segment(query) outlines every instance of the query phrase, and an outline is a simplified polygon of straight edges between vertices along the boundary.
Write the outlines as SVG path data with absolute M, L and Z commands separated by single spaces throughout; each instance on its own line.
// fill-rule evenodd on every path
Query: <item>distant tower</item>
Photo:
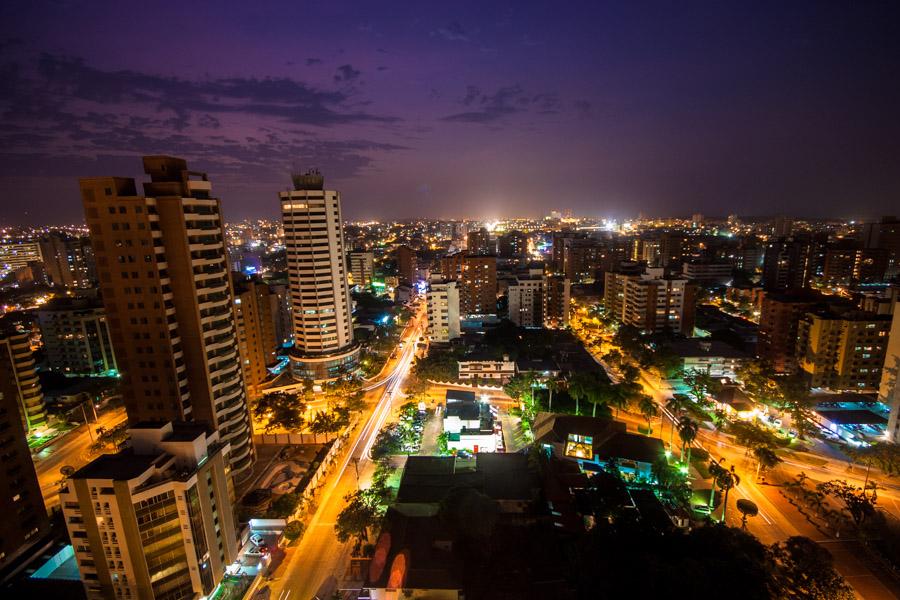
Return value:
M 294 190 L 280 193 L 291 294 L 294 331 L 294 348 L 291 354 L 291 372 L 294 379 L 321 381 L 338 378 L 356 371 L 359 359 L 359 347 L 354 342 L 350 297 L 344 261 L 345 252 L 339 192 L 324 190 L 324 177 L 315 170 L 302 175 L 292 175 Z

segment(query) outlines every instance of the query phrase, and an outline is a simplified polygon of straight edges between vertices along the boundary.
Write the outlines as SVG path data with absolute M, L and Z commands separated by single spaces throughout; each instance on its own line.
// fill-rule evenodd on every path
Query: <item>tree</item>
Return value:
M 888 442 L 876 442 L 870 446 L 863 448 L 850 447 L 846 449 L 847 454 L 852 458 L 866 465 L 877 464 L 882 471 L 889 475 L 900 473 L 900 445 Z
M 554 392 L 558 392 L 562 387 L 564 380 L 554 377 L 548 377 L 544 382 L 544 386 L 548 391 L 548 412 L 552 412 L 552 404 L 553 396 Z
M 302 400 L 300 395 L 282 392 L 261 395 L 255 402 L 254 411 L 256 418 L 260 420 L 266 419 L 265 431 L 269 432 L 280 428 L 289 432 L 302 430 L 305 423 L 304 416 L 308 405 Z
M 742 498 L 737 500 L 736 507 L 742 515 L 741 529 L 746 529 L 746 525 L 748 517 L 753 517 L 757 516 L 759 511 L 757 505 L 749 499 Z
M 322 434 L 326 435 L 335 433 L 342 428 L 342 420 L 339 414 L 332 411 L 318 411 L 309 424 L 309 430 L 315 435 Z
M 757 461 L 757 478 L 761 469 L 763 473 L 778 465 L 782 460 L 770 446 L 758 446 L 753 448 L 752 452 Z
M 692 394 L 699 404 L 704 407 L 709 406 L 708 396 L 716 394 L 721 389 L 721 385 L 719 381 L 713 377 L 706 371 L 700 371 L 696 369 L 690 369 L 682 373 L 682 381 L 690 390 Z
M 712 465 L 714 464 L 718 467 L 715 472 L 714 477 L 713 488 L 714 490 L 716 485 L 725 492 L 723 500 L 723 508 L 720 521 L 724 523 L 726 518 L 727 506 L 729 493 L 731 489 L 740 483 L 740 477 L 736 474 L 733 464 L 729 469 L 725 469 L 713 461 L 709 472 L 713 473 Z
M 805 537 L 794 536 L 781 543 L 773 544 L 768 551 L 774 566 L 774 578 L 779 591 L 778 597 L 796 600 L 852 600 L 855 595 L 844 579 L 834 569 L 832 556 L 824 547 Z
M 699 427 L 696 421 L 687 416 L 683 416 L 678 420 L 677 427 L 677 432 L 682 442 L 681 455 L 682 461 L 689 466 L 690 462 L 690 451 L 691 445 L 695 439 L 699 431 Z M 688 453 L 687 461 L 684 461 L 684 456 L 686 446 Z
M 603 361 L 613 366 L 620 364 L 623 359 L 622 353 L 617 349 L 612 349 L 601 357 Z
M 651 396 L 641 393 L 638 397 L 638 402 L 637 404 L 640 414 L 646 419 L 648 427 L 648 434 L 652 432 L 652 426 L 651 422 L 653 418 L 657 416 L 659 412 L 657 404 Z
M 302 521 L 294 520 L 289 522 L 286 526 L 284 530 L 284 537 L 290 541 L 292 541 L 300 537 L 303 533 L 305 529 L 305 525 Z
M 867 496 L 865 490 L 841 480 L 833 480 L 816 485 L 816 490 L 842 503 L 853 522 L 857 527 L 861 527 L 865 521 L 876 514 L 875 506 L 877 499 L 872 496 Z
M 382 512 L 378 505 L 372 501 L 371 495 L 365 493 L 365 490 L 358 490 L 345 496 L 346 505 L 338 515 L 334 527 L 338 542 L 344 543 L 352 538 L 356 540 L 353 552 L 358 552 L 363 542 L 369 541 L 369 531 L 379 522 Z

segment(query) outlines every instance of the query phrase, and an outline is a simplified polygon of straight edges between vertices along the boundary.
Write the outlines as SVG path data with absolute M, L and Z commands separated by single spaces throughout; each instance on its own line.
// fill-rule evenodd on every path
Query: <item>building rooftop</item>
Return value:
M 707 338 L 688 338 L 686 339 L 676 340 L 668 344 L 668 350 L 675 355 L 682 358 L 713 357 L 718 357 L 738 359 L 745 359 L 750 358 L 749 354 L 738 349 L 724 342 Z
M 833 423 L 841 425 L 887 425 L 887 419 L 883 416 L 869 410 L 849 410 L 845 409 L 831 410 L 816 409 L 816 412 L 822 417 Z
M 107 454 L 101 455 L 74 473 L 69 479 L 106 479 L 120 481 L 125 481 L 137 478 L 164 460 L 166 454 L 162 452 L 155 455 L 143 455 L 137 454 L 129 447 L 114 454 Z

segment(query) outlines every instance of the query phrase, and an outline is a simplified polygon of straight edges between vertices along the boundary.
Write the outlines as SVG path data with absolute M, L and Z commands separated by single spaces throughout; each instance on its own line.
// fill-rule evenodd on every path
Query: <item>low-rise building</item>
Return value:
M 693 370 L 705 373 L 717 378 L 725 377 L 734 379 L 739 368 L 752 358 L 750 355 L 723 342 L 706 338 L 689 338 L 672 342 L 668 347 L 668 351 L 678 358 L 680 369 L 685 372 Z
M 468 355 L 464 360 L 458 360 L 459 380 L 477 380 L 482 381 L 487 380 L 501 384 L 507 383 L 516 373 L 516 365 L 507 354 L 499 360 L 476 354 Z
M 448 450 L 466 450 L 477 453 L 482 452 L 495 452 L 498 447 L 498 439 L 501 433 L 495 429 L 493 412 L 489 404 L 476 399 L 474 392 L 462 392 L 449 389 L 446 394 L 446 403 L 443 422 L 443 431 L 448 435 Z

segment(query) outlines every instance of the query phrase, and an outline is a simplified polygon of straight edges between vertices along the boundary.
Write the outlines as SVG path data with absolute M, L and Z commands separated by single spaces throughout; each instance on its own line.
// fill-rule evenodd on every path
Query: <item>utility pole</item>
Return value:
M 81 407 L 85 424 L 87 429 L 92 443 L 96 441 L 93 434 L 92 430 L 91 425 L 88 421 L 84 404 L 82 401 Z M 90 400 L 92 407 L 94 401 Z M 96 421 L 96 413 L 95 415 L 95 423 Z

